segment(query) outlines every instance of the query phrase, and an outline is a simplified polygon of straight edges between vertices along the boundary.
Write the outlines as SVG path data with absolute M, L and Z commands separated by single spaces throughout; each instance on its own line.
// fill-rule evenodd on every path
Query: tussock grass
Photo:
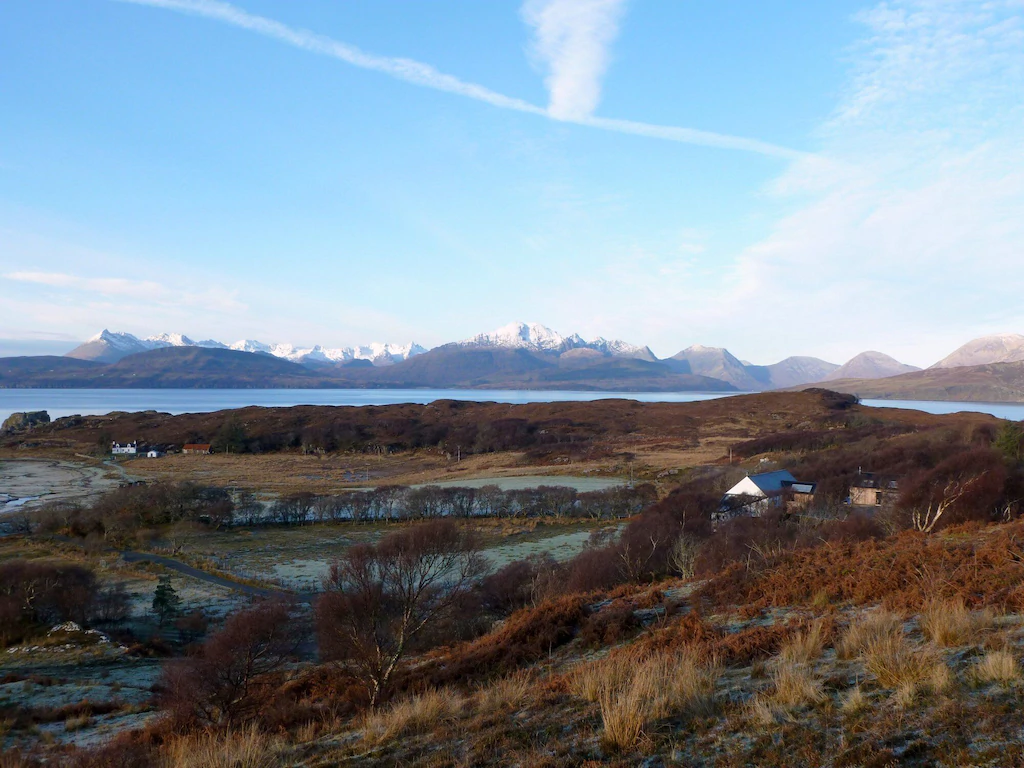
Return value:
M 771 697 L 774 702 L 782 707 L 793 708 L 807 704 L 811 705 L 819 703 L 825 699 L 822 681 L 816 678 L 813 672 L 809 667 L 780 660 L 771 675 L 772 689 Z
M 473 708 L 482 713 L 491 713 L 504 710 L 514 710 L 519 708 L 530 699 L 533 690 L 534 680 L 533 675 L 527 670 L 522 670 L 478 689 L 473 697 L 472 702 Z
M 65 720 L 64 727 L 66 732 L 72 732 L 84 729 L 92 724 L 92 717 L 86 713 L 79 715 L 70 717 Z
M 937 645 L 944 647 L 962 646 L 979 642 L 979 634 L 994 623 L 994 618 L 990 610 L 971 612 L 965 605 L 961 598 L 951 600 L 933 600 L 926 605 L 920 616 L 920 625 L 924 634 Z
M 819 619 L 812 624 L 808 629 L 796 632 L 789 641 L 784 644 L 779 653 L 779 659 L 786 664 L 797 664 L 808 663 L 820 657 L 824 647 L 825 634 L 823 621 Z
M 929 680 L 935 668 L 936 660 L 934 655 L 923 650 L 912 647 L 901 631 L 882 634 L 872 639 L 863 650 L 862 654 L 866 668 L 878 681 L 883 688 L 904 689 L 902 696 L 906 697 L 911 689 L 915 691 Z
M 902 635 L 902 619 L 898 614 L 881 609 L 877 609 L 861 617 L 852 623 L 844 634 L 836 644 L 837 655 L 843 659 L 852 659 L 862 654 L 868 646 L 882 638 L 892 635 L 898 634 Z
M 273 768 L 281 764 L 283 747 L 280 742 L 262 733 L 254 726 L 245 729 L 223 733 L 202 733 L 177 738 L 165 745 L 162 768 Z
M 849 715 L 855 715 L 867 709 L 869 702 L 867 696 L 858 682 L 843 698 L 841 708 L 843 712 Z
M 613 749 L 626 749 L 637 743 L 649 723 L 678 713 L 703 714 L 713 712 L 715 685 L 722 671 L 714 661 L 708 661 L 690 647 L 676 652 L 659 654 L 634 660 L 619 656 L 584 665 L 576 670 L 570 678 L 570 688 L 576 695 L 599 704 L 604 728 L 603 741 L 606 747 Z
M 435 689 L 397 701 L 386 709 L 368 713 L 364 720 L 364 740 L 375 745 L 384 743 L 404 734 L 426 732 L 455 717 L 463 711 L 466 700 L 456 691 L 449 689 Z
M 996 683 L 1008 685 L 1018 682 L 1021 678 L 1021 670 L 1014 655 L 1006 650 L 993 650 L 987 652 L 975 665 L 972 671 L 973 678 L 980 683 Z
M 765 696 L 757 696 L 752 699 L 748 706 L 748 716 L 756 723 L 763 726 L 770 726 L 775 725 L 789 719 L 789 715 L 785 708 Z

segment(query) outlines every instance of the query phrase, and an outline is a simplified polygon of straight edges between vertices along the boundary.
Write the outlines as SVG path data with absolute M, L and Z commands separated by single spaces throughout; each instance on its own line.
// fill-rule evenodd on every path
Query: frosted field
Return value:
M 398 527 L 379 524 L 358 525 L 343 524 L 339 525 L 316 525 L 286 528 L 266 528 L 204 533 L 186 544 L 185 553 L 206 558 L 218 570 L 241 577 L 301 591 L 318 590 L 332 563 L 356 543 L 370 543 Z M 582 549 L 593 531 L 619 527 L 620 523 L 593 521 L 539 525 L 526 521 L 490 521 L 480 526 L 484 552 L 492 567 L 497 568 L 513 561 L 548 552 L 557 560 L 567 560 Z

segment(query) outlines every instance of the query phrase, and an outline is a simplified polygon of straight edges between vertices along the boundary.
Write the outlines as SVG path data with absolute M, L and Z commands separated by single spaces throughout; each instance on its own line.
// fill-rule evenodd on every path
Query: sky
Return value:
M 564 334 L 625 339 L 666 357 L 694 343 L 724 348 L 762 365 L 798 353 L 840 362 L 871 348 L 924 367 L 975 336 L 1024 329 L 1024 0 L 890 0 L 886 2 L 758 0 L 433 0 L 427 4 L 396 0 L 6 0 L 0 4 L 0 354 L 59 353 L 104 328 L 144 335 L 179 331 L 193 338 L 344 346 L 382 341 L 440 345 L 518 320 L 540 322 Z

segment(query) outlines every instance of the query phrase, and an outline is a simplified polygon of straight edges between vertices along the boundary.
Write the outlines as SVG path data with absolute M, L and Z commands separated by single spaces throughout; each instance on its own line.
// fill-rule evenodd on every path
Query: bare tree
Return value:
M 932 498 L 926 507 L 914 509 L 911 514 L 911 519 L 914 529 L 926 533 L 931 533 L 946 512 L 965 496 L 978 481 L 978 477 L 967 479 L 957 477 L 948 481 L 941 494 Z
M 377 706 L 385 695 L 397 666 L 425 629 L 444 618 L 486 570 L 475 537 L 453 521 L 441 519 L 425 523 L 388 534 L 375 545 L 361 545 L 350 549 L 342 559 L 333 563 L 317 608 L 317 623 L 322 654 L 327 658 L 351 662 L 365 681 L 371 706 Z
M 696 562 L 700 552 L 700 541 L 696 538 L 687 534 L 683 534 L 675 541 L 669 556 L 670 566 L 684 579 L 692 578 L 695 572 Z

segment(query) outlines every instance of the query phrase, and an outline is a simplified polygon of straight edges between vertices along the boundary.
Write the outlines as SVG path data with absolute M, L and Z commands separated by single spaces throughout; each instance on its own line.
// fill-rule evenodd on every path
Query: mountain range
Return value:
M 834 388 L 868 396 L 913 397 L 906 392 L 924 386 L 933 397 L 938 390 L 959 393 L 958 399 L 976 399 L 963 394 L 966 390 L 1001 395 L 996 399 L 1014 399 L 1015 365 L 1024 361 L 1024 335 L 1005 334 L 972 340 L 924 371 L 876 351 L 863 352 L 841 365 L 809 356 L 793 356 L 767 366 L 741 360 L 724 348 L 693 345 L 668 358 L 658 359 L 649 347 L 603 338 L 588 340 L 577 334 L 564 336 L 538 323 L 512 323 L 494 331 L 429 349 L 413 342 L 403 344 L 377 343 L 344 348 L 265 343 L 253 340 L 224 343 L 213 340 L 194 341 L 181 333 L 168 333 L 142 338 L 127 333 L 104 330 L 63 357 L 42 356 L 0 359 L 0 387 L 381 387 L 572 389 L 618 391 L 756 391 L 825 383 Z M 1006 364 L 1010 368 L 971 374 L 967 369 Z

